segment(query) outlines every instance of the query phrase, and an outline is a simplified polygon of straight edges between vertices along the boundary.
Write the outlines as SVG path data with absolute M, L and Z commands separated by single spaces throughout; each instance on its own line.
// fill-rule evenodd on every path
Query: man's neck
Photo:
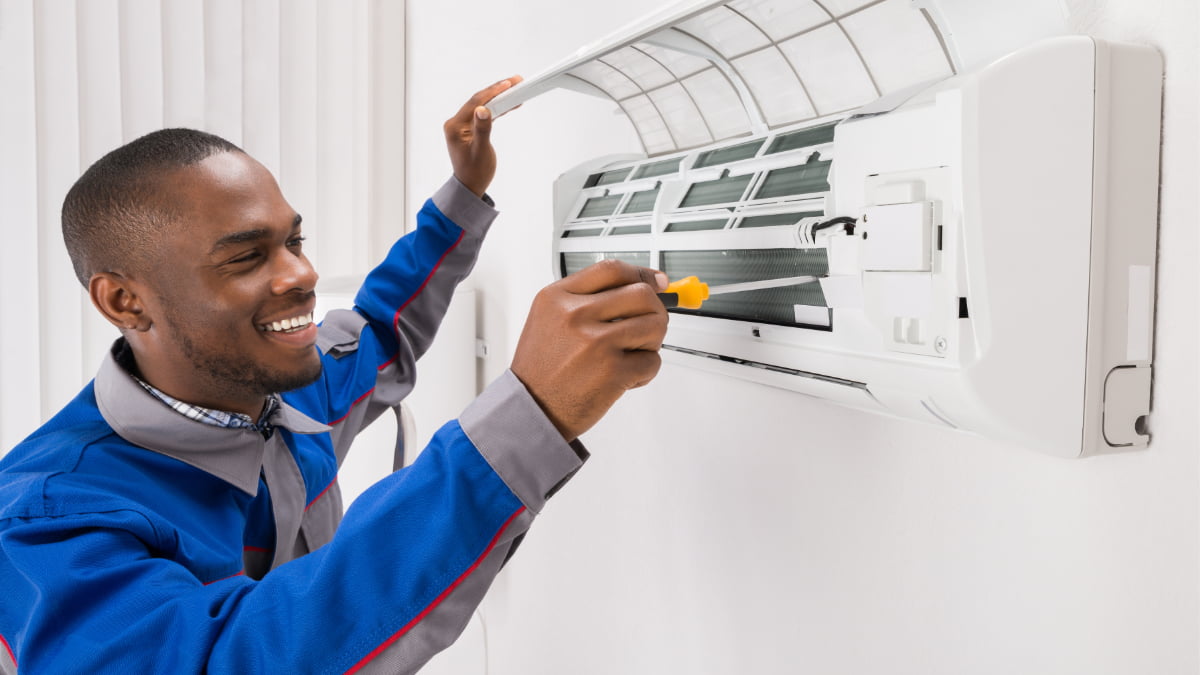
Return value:
M 236 402 L 209 400 L 179 394 L 161 385 L 144 374 L 138 364 L 135 351 L 126 339 L 121 338 L 113 350 L 114 358 L 124 371 L 139 381 L 152 387 L 157 393 L 166 395 L 169 399 L 200 408 L 244 416 L 252 421 L 261 421 L 265 413 L 269 412 L 272 396 L 260 396 L 248 397 L 244 402 Z

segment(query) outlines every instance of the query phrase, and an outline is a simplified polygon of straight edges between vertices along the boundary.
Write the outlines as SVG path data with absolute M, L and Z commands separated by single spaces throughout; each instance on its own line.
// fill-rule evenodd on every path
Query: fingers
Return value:
M 476 139 L 476 143 L 485 145 L 490 143 L 490 135 L 492 127 L 492 119 L 490 111 L 484 106 L 479 106 L 474 109 L 473 129 L 473 133 Z
M 607 324 L 611 334 L 610 343 L 628 352 L 645 351 L 656 352 L 661 348 L 668 322 L 668 316 L 664 309 L 661 313 L 645 314 Z
M 656 351 L 639 351 L 630 353 L 626 356 L 625 364 L 628 371 L 625 379 L 627 383 L 626 389 L 633 389 L 642 387 L 650 383 L 659 372 L 662 362 L 660 354 Z
M 512 370 L 567 440 L 573 439 L 595 424 L 625 391 L 645 385 L 655 377 L 661 365 L 660 350 L 669 318 L 656 293 L 667 285 L 660 272 L 617 261 L 605 261 L 544 288 L 535 298 L 511 364 Z
M 502 92 L 521 82 L 523 78 L 519 75 L 515 75 L 496 82 L 488 87 L 477 92 L 460 108 L 454 119 L 464 125 L 470 122 L 472 116 L 476 115 L 478 108 L 482 107 Z
M 664 290 L 667 285 L 667 276 L 663 273 L 652 269 L 635 266 L 619 260 L 610 259 L 599 262 L 563 279 L 558 282 L 565 291 L 578 294 L 592 294 L 608 289 L 636 283 L 647 283 L 655 292 Z
M 623 349 L 647 349 L 656 350 L 661 347 L 661 338 L 666 329 L 669 314 L 656 293 L 666 287 L 666 276 L 656 270 L 634 266 L 617 260 L 609 260 L 596 264 L 560 281 L 562 288 L 576 297 L 577 306 L 574 311 L 579 322 L 592 322 L 611 327 L 614 334 L 627 336 L 618 342 Z
M 521 81 L 520 76 L 514 76 L 500 81 L 476 93 L 442 126 L 455 177 L 465 186 L 478 196 L 483 196 L 495 175 L 496 167 L 496 155 L 490 140 L 492 125 L 491 113 L 483 106 L 497 95 Z
M 600 321 L 612 321 L 650 314 L 661 314 L 665 321 L 667 315 L 665 307 L 653 288 L 649 284 L 637 282 L 585 296 L 589 302 L 587 306 L 595 313 L 588 318 Z
M 484 105 L 500 93 L 523 81 L 523 77 L 519 75 L 514 75 L 498 81 L 492 85 L 476 93 L 472 98 L 475 107 Z

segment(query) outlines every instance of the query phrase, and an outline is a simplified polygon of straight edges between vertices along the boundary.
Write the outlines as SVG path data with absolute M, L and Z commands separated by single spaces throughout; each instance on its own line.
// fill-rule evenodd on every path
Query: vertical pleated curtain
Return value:
M 306 248 L 324 279 L 361 275 L 404 228 L 403 173 L 404 0 L 0 0 L 0 323 L 0 455 L 64 405 L 91 378 L 116 331 L 95 312 L 73 274 L 61 237 L 59 214 L 65 192 L 88 165 L 116 146 L 161 127 L 186 126 L 214 132 L 243 147 L 275 174 L 288 200 L 304 217 Z

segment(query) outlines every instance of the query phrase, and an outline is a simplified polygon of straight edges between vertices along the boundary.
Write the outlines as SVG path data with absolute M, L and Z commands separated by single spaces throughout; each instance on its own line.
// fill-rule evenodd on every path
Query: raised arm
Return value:
M 513 76 L 477 92 L 442 126 L 454 174 L 418 211 L 416 230 L 396 241 L 383 262 L 368 275 L 355 300 L 355 311 L 334 311 L 324 321 L 318 344 L 324 354 L 327 389 L 315 403 L 326 408 L 326 421 L 335 423 L 334 440 L 341 460 L 356 432 L 386 410 L 397 405 L 411 390 L 415 382 L 415 362 L 429 348 L 453 297 L 455 288 L 472 270 L 484 238 L 497 214 L 490 199 L 484 194 L 496 171 L 496 154 L 490 140 L 492 122 L 483 104 L 521 79 Z
M 387 477 L 354 503 L 334 540 L 320 550 L 273 572 L 265 580 L 289 588 L 307 588 L 327 570 L 338 570 L 321 596 L 330 606 L 317 614 L 339 616 L 339 607 L 352 607 L 354 616 L 381 605 L 388 609 L 374 640 L 363 638 L 357 648 L 344 653 L 388 672 L 408 672 L 458 636 L 495 575 L 551 495 L 581 467 L 588 454 L 577 438 L 597 422 L 625 390 L 644 385 L 657 374 L 668 315 L 655 293 L 666 286 L 665 274 L 610 260 L 548 286 L 533 301 L 510 370 L 497 379 L 458 417 L 441 427 L 413 466 Z M 359 298 L 359 308 L 360 338 L 327 353 L 325 359 L 355 362 L 356 386 L 342 401 L 363 401 L 352 394 L 373 387 L 360 408 L 352 410 L 337 424 L 370 418 L 374 410 L 398 400 L 412 384 L 408 374 L 424 339 L 424 318 L 444 309 L 453 286 L 468 273 L 484 228 L 476 228 L 482 196 L 496 168 L 489 140 L 490 121 L 474 114 L 504 83 L 475 95 L 445 126 L 456 178 L 423 209 L 421 226 L 393 249 L 391 271 L 372 275 Z M 398 575 L 393 561 L 364 554 L 363 540 L 387 538 L 384 548 L 409 561 Z M 380 281 L 413 268 L 398 286 L 415 290 L 412 295 L 385 302 L 392 290 Z M 235 620 L 239 637 L 228 641 L 254 650 L 252 624 Z M 342 577 L 371 580 L 368 589 L 394 587 L 385 594 L 336 583 Z M 282 574 L 291 564 L 311 572 Z M 317 626 L 311 639 L 318 640 L 323 627 Z M 428 602 L 410 602 L 413 597 L 433 598 Z

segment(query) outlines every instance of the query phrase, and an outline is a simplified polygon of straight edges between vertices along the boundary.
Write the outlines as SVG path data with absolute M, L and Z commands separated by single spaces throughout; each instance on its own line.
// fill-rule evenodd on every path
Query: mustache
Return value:
M 295 301 L 293 306 L 300 307 L 307 304 L 316 299 L 316 293 L 314 289 L 309 291 L 298 291 L 294 292 Z
M 316 296 L 315 289 L 308 291 L 294 291 L 289 298 L 289 303 L 283 307 L 281 311 L 305 310 L 315 302 Z

